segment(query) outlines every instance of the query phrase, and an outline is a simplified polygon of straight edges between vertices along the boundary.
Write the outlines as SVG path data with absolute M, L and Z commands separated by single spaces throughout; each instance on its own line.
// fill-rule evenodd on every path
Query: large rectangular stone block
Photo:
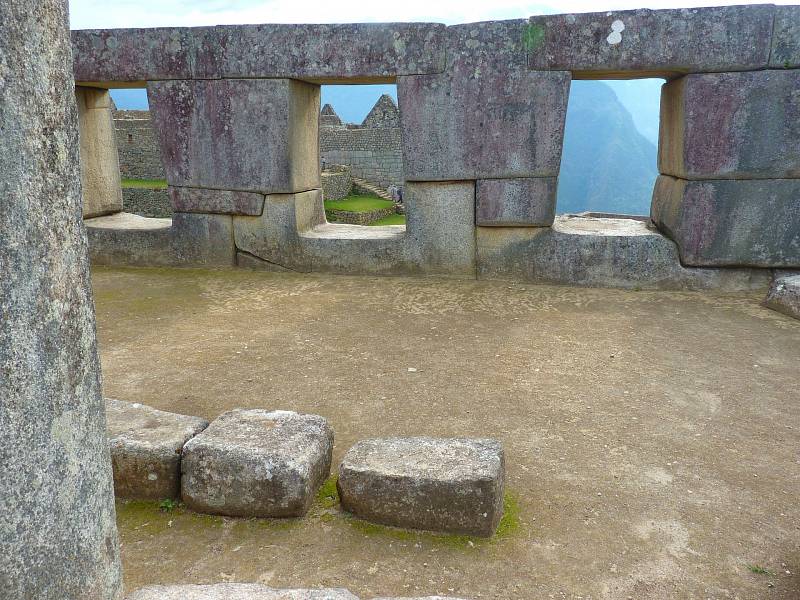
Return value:
M 409 260 L 423 273 L 427 273 L 459 277 L 475 277 L 475 186 L 473 182 L 423 183 L 409 183 L 405 187 L 405 203 L 407 219 L 406 235 L 407 253 Z
M 769 65 L 772 68 L 795 68 L 800 67 L 800 6 L 776 6 L 774 30 L 772 41 L 772 47 Z
M 476 223 L 480 226 L 551 226 L 555 216 L 558 179 L 554 177 L 548 178 L 498 179 L 484 179 L 476 181 Z
M 391 82 L 398 75 L 437 73 L 445 68 L 445 25 L 422 23 L 360 23 L 356 24 L 273 24 L 222 26 L 192 29 L 196 39 L 195 78 L 244 78 L 277 77 L 300 79 L 329 83 L 334 81 Z
M 171 186 L 200 187 L 270 193 L 288 193 L 320 187 L 318 151 L 319 86 L 285 79 L 267 80 L 168 81 L 148 84 L 153 127 L 159 138 L 167 179 Z
M 302 272 L 310 272 L 312 267 L 311 258 L 300 238 L 300 233 L 325 222 L 325 218 L 321 190 L 312 190 L 295 194 L 267 194 L 262 214 L 258 217 L 238 216 L 233 218 L 235 242 L 237 249 L 248 253 L 262 260 L 282 268 Z
M 766 70 L 756 72 L 689 75 L 668 83 L 662 88 L 659 166 L 661 173 L 685 179 L 710 179 L 795 178 L 800 176 L 800 70 Z
M 688 181 L 661 175 L 656 182 L 650 215 L 655 224 L 677 243 L 682 263 L 693 266 L 800 267 L 800 179 Z
M 170 186 L 169 193 L 173 208 L 177 212 L 215 213 L 222 214 L 258 216 L 262 214 L 264 203 L 264 194 L 250 192 L 197 188 L 174 187 Z
M 80 135 L 81 179 L 83 195 L 83 218 L 90 218 L 122 211 L 123 205 L 118 155 L 112 113 L 110 96 L 108 90 L 82 87 L 76 87 L 75 92 L 78 109 L 78 119 Z
M 800 275 L 791 276 L 776 278 L 771 285 L 764 303 L 767 307 L 797 319 L 800 319 Z
M 567 72 L 531 72 L 527 70 L 522 40 L 526 24 L 524 20 L 458 25 L 448 28 L 448 70 L 440 75 L 398 77 L 398 96 L 400 108 L 405 174 L 408 181 L 433 181 L 489 178 L 557 176 L 559 170 L 570 78 Z
M 145 29 L 125 29 L 79 30 L 71 32 L 74 74 L 77 82 L 108 84 L 115 88 L 124 83 L 140 84 L 144 82 L 165 79 L 188 79 L 192 77 L 192 45 L 191 30 L 186 28 L 149 28 Z
M 170 230 L 172 262 L 179 266 L 202 267 L 229 267 L 235 265 L 235 250 L 232 217 L 228 215 L 208 214 L 174 213 L 172 221 L 172 226 Z
M 659 10 L 638 10 L 537 16 L 531 17 L 525 37 L 530 69 L 571 70 L 574 77 L 599 79 L 629 76 L 672 76 L 683 73 L 755 70 L 766 68 L 769 61 L 774 5 Z

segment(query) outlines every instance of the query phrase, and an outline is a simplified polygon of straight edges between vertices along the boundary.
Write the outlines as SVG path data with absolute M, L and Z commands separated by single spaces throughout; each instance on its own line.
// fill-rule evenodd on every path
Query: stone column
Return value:
M 107 444 L 85 235 L 82 224 L 78 129 L 66 0 L 3 0 L 0 6 L 0 204 L 0 597 L 45 600 L 110 600 L 121 596 L 121 572 L 114 510 L 111 466 Z

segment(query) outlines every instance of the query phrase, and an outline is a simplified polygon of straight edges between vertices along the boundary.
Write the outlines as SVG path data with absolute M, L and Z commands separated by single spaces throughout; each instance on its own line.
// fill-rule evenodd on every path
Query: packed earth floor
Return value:
M 364 524 L 339 511 L 332 479 L 306 518 L 286 520 L 232 519 L 199 515 L 153 503 L 117 501 L 126 591 L 153 583 L 259 582 L 278 587 L 346 587 L 359 596 L 444 594 L 469 598 L 761 598 L 800 598 L 800 454 L 800 322 L 759 306 L 764 293 L 715 294 L 620 291 L 471 281 L 266 274 L 238 271 L 95 269 L 93 275 L 105 395 L 209 419 L 235 407 L 297 410 L 324 415 L 335 429 L 334 473 L 343 454 L 354 442 L 368 437 L 420 435 L 500 438 L 506 448 L 507 518 L 493 541 L 403 531 Z

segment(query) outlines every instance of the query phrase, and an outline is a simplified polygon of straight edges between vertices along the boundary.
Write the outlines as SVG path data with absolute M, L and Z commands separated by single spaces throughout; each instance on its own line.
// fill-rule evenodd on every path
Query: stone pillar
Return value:
M 48 600 L 110 600 L 121 596 L 121 577 L 110 459 L 107 445 L 86 244 L 82 221 L 78 130 L 66 0 L 3 0 L 0 4 L 0 125 L 0 284 L 0 591 L 2 598 Z
M 753 72 L 688 75 L 665 84 L 662 91 L 659 160 L 660 174 L 653 196 L 651 215 L 657 226 L 677 243 L 683 264 L 692 266 L 800 267 L 800 93 L 800 70 L 764 70 Z
M 82 87 L 76 87 L 75 91 L 79 118 L 81 169 L 83 196 L 83 217 L 89 218 L 122 211 L 123 207 L 118 153 L 109 91 L 105 89 Z

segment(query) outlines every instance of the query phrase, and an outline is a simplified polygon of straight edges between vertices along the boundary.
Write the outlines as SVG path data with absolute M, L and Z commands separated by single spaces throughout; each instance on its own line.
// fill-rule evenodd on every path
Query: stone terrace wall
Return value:
M 165 179 L 165 173 L 159 145 L 153 130 L 149 111 L 123 110 L 114 111 L 114 121 L 119 159 L 120 171 L 123 177 L 139 179 Z
M 321 127 L 320 132 L 320 156 L 323 164 L 340 164 L 350 166 L 353 176 L 366 180 L 383 188 L 403 184 L 403 161 L 400 129 L 397 127 L 349 128 Z

